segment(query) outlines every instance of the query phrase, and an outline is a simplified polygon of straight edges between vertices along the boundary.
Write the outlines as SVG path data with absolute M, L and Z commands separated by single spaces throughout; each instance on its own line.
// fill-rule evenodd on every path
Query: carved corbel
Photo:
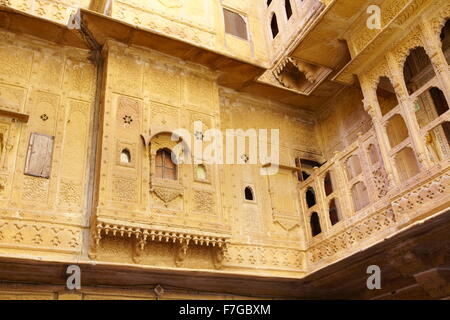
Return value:
M 146 150 L 148 149 L 150 142 L 150 138 L 152 137 L 148 134 L 141 134 L 141 137 L 144 144 Z
M 89 252 L 88 255 L 90 259 L 96 259 L 98 254 L 98 249 L 100 245 L 101 235 L 101 230 L 102 230 L 100 226 L 97 226 L 92 232 L 92 239 Z
M 226 251 L 226 247 L 224 246 L 220 246 L 222 247 L 213 247 L 212 250 L 212 255 L 214 267 L 217 269 L 221 269 L 223 267 L 223 263 L 225 256 Z
M 187 243 L 184 243 L 180 244 L 177 250 L 175 259 L 175 263 L 177 267 L 181 267 L 183 264 L 187 256 L 188 246 L 188 244 Z
M 138 240 L 137 238 L 134 244 L 133 259 L 133 261 L 136 263 L 140 263 L 142 262 L 142 258 L 144 251 L 146 242 L 143 238 L 139 238 Z

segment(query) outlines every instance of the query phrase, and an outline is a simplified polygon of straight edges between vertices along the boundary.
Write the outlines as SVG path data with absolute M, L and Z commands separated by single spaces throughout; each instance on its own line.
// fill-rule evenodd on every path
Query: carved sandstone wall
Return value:
M 2 108 L 14 113 L 10 115 L 2 113 L 0 121 L 2 142 L 1 159 L 1 195 L 0 242 L 4 252 L 26 252 L 30 250 L 52 254 L 64 253 L 74 255 L 80 254 L 82 245 L 82 227 L 87 225 L 87 179 L 90 167 L 88 160 L 91 144 L 93 103 L 95 88 L 95 67 L 87 60 L 88 52 L 71 48 L 65 48 L 24 36 L 2 31 L 0 35 L 1 42 L 0 59 L 0 97 Z M 49 177 L 43 178 L 24 174 L 31 135 L 33 132 L 53 137 L 53 145 L 48 148 L 50 159 L 48 163 Z M 17 120 L 16 115 L 29 114 L 27 121 Z

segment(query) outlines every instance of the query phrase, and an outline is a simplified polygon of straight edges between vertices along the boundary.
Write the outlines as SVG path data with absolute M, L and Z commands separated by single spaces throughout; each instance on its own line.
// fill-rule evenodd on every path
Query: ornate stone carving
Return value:
M 126 202 L 130 201 L 135 202 L 137 201 L 137 195 L 138 195 L 136 179 L 128 178 L 117 177 L 113 179 L 112 189 L 113 195 L 112 197 L 114 201 L 119 201 Z
M 346 250 L 352 247 L 357 242 L 360 244 L 365 241 L 369 240 L 371 236 L 380 231 L 387 228 L 395 223 L 395 218 L 393 210 L 390 208 L 385 208 L 366 218 L 353 224 L 339 234 L 331 237 L 310 248 L 309 253 L 309 260 L 314 263 L 317 263 L 324 259 Z
M 80 250 L 81 242 L 81 228 L 65 226 L 59 226 L 54 224 L 29 221 L 17 221 L 17 222 L 0 219 L 0 246 L 9 246 L 13 245 L 22 248 L 30 248 L 37 250 L 48 251 L 48 248 L 58 249 L 59 252 L 72 253 L 76 252 Z
M 170 203 L 180 196 L 183 196 L 182 190 L 164 188 L 162 187 L 153 187 L 151 190 L 158 198 L 162 200 L 166 208 L 168 207 Z
M 59 197 L 60 205 L 65 206 L 72 207 L 76 206 L 74 207 L 80 206 L 81 202 L 81 185 L 79 185 L 69 182 L 61 182 L 60 189 Z
M 445 197 L 446 195 L 445 191 L 449 188 L 450 184 L 450 173 L 445 173 L 424 185 L 404 195 L 400 198 L 394 201 L 392 205 L 395 211 L 400 215 L 413 212 L 416 214 L 420 214 L 420 210 L 427 206 L 430 201 L 435 201 L 440 198 Z
M 386 173 L 384 169 L 384 168 L 381 167 L 372 172 L 373 177 L 374 179 L 374 183 L 378 193 L 378 198 L 382 198 L 386 195 L 389 190 L 389 181 Z
M 48 196 L 48 192 L 49 180 L 47 179 L 32 177 L 24 177 L 24 184 L 23 189 L 22 198 L 27 201 L 35 201 L 39 200 L 41 202 L 46 200 Z
M 196 190 L 193 194 L 193 213 L 206 214 L 212 215 L 215 214 L 215 207 L 214 194 L 210 192 L 204 191 L 200 191 Z

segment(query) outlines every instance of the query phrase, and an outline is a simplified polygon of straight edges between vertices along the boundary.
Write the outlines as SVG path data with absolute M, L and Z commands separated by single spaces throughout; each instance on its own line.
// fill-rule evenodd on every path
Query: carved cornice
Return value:
M 230 234 L 220 234 L 197 231 L 180 231 L 170 227 L 155 226 L 130 224 L 113 220 L 98 218 L 92 229 L 92 239 L 91 248 L 89 255 L 92 259 L 96 259 L 101 240 L 107 236 L 127 240 L 134 241 L 133 261 L 140 264 L 146 244 L 150 242 L 171 243 L 180 246 L 176 253 L 175 262 L 177 266 L 181 266 L 187 254 L 188 247 L 193 245 L 212 249 L 220 252 L 214 254 L 214 263 L 218 269 L 221 265 L 218 261 L 227 249 L 231 236 Z

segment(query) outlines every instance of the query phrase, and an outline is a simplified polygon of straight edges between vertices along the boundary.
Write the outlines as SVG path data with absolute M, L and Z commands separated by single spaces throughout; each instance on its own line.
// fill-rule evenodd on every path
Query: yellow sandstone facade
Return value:
M 450 297 L 450 213 L 448 209 L 450 198 L 450 110 L 450 4 L 445 0 L 396 0 L 358 1 L 328 0 L 219 1 L 205 0 L 0 0 L 0 299 L 159 299 L 320 298 L 417 298 L 438 299 Z M 240 150 L 234 145 L 235 163 L 175 164 L 169 159 L 177 144 L 170 136 L 180 128 L 192 133 L 194 141 L 207 143 L 207 130 L 239 130 L 233 139 L 252 129 L 279 129 L 279 141 L 265 147 L 279 149 L 279 161 L 249 161 L 250 147 Z M 383 289 L 368 291 L 366 268 L 371 265 L 381 266 Z M 65 270 L 70 264 L 81 267 L 81 290 L 67 290 Z M 368 20 L 375 17 L 366 9 L 373 4 L 380 8 L 380 28 L 368 28 Z M 260 174 L 277 165 L 276 175 Z M 195 130 L 199 121 L 203 130 Z

